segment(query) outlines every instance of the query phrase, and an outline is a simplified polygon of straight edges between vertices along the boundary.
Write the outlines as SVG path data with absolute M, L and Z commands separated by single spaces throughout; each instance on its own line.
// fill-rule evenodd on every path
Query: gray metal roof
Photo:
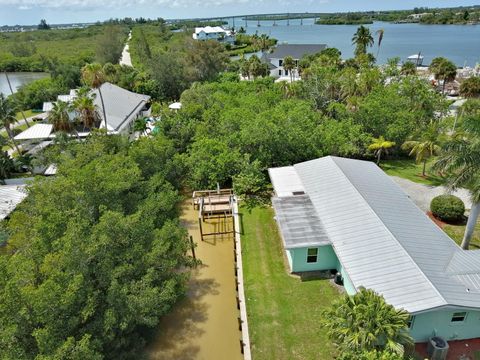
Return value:
M 335 250 L 338 257 L 355 287 L 362 287 L 370 288 L 383 295 L 388 302 L 398 308 L 403 308 L 412 313 L 419 312 L 446 305 L 480 308 L 480 293 L 472 286 L 480 279 L 479 252 L 468 253 L 462 250 L 413 203 L 407 196 L 384 172 L 371 162 L 333 157 L 326 157 L 295 165 L 295 169 Z M 465 255 L 469 261 L 465 261 Z
M 150 96 L 134 93 L 117 86 L 110 83 L 105 83 L 100 86 L 106 113 L 108 130 L 111 130 L 120 132 L 132 122 L 138 115 L 147 102 L 150 100 Z M 92 92 L 95 94 L 94 104 L 98 107 L 102 122 L 101 127 L 105 127 L 103 116 L 102 105 L 98 90 L 98 88 Z
M 322 51 L 328 47 L 324 44 L 280 44 L 275 47 L 271 53 L 264 53 L 265 58 L 270 59 L 276 58 L 281 59 L 285 58 L 286 56 L 290 56 L 298 60 L 304 57 L 304 56 L 314 54 Z
M 281 230 L 282 238 L 286 249 L 321 246 L 331 244 L 317 215 L 314 207 L 308 196 L 304 195 L 299 196 L 279 197 L 273 199 L 272 203 L 275 210 L 277 222 Z

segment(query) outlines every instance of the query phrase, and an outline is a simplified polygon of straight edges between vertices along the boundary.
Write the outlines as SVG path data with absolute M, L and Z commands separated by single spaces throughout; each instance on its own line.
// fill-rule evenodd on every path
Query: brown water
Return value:
M 195 250 L 197 258 L 202 261 L 202 265 L 193 271 L 187 297 L 176 306 L 172 313 L 165 317 L 160 324 L 157 339 L 146 349 L 151 360 L 157 360 L 218 360 L 234 360 L 243 358 L 240 351 L 240 345 L 241 333 L 238 328 L 238 319 L 239 313 L 237 309 L 236 300 L 233 235 L 211 236 L 201 242 L 198 221 L 198 210 L 194 210 L 190 201 L 186 201 L 183 206 L 182 221 L 197 245 Z M 219 224 L 213 220 L 207 220 L 203 224 L 204 233 L 209 232 L 219 228 Z

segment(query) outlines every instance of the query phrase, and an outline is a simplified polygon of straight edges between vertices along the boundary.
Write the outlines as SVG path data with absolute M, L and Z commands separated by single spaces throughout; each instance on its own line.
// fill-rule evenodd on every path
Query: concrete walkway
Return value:
M 129 67 L 133 67 L 129 50 L 129 42 L 131 39 L 131 32 L 130 32 L 125 45 L 124 49 L 123 49 L 121 58 L 119 62 L 120 65 L 129 66 Z
M 447 194 L 449 192 L 445 187 L 441 186 L 434 187 L 414 182 L 407 179 L 402 178 L 394 176 L 390 176 L 411 199 L 419 208 L 426 212 L 430 210 L 430 203 L 433 198 L 439 195 Z M 465 204 L 466 209 L 470 209 L 472 204 L 469 193 L 466 189 L 459 189 L 452 193 L 452 194 L 462 199 Z

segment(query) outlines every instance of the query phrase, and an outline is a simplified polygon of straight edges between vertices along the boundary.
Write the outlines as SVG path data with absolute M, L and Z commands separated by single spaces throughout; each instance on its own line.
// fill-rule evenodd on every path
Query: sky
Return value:
M 111 18 L 135 17 L 155 18 L 162 17 L 168 19 L 253 14 L 263 13 L 308 12 L 362 11 L 371 10 L 410 9 L 416 7 L 443 7 L 467 5 L 473 5 L 475 0 L 328 0 L 0 0 L 0 25 L 21 25 L 38 24 L 42 17 L 52 24 L 58 23 L 89 22 L 101 21 Z

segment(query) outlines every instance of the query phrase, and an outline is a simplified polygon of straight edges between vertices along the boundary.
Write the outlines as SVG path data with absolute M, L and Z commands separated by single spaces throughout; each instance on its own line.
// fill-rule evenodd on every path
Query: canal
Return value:
M 211 236 L 201 242 L 198 221 L 198 210 L 194 210 L 191 201 L 187 200 L 183 203 L 181 220 L 196 243 L 196 256 L 203 264 L 193 271 L 186 298 L 181 301 L 170 314 L 164 317 L 161 321 L 156 339 L 148 346 L 147 351 L 150 359 L 155 360 L 194 360 L 220 360 L 227 359 L 232 360 L 243 359 L 240 345 L 241 333 L 238 322 L 239 311 L 237 311 L 234 263 L 234 235 L 223 235 Z M 211 232 L 219 225 L 210 219 L 203 223 L 204 232 Z

